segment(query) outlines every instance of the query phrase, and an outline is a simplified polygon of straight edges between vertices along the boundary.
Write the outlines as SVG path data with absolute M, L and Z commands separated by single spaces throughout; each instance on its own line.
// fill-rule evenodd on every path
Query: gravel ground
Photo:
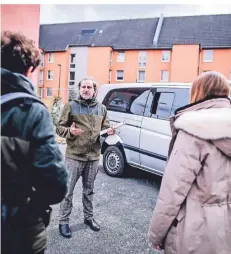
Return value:
M 73 203 L 74 205 L 70 219 L 70 224 L 73 234 L 72 238 L 66 239 L 60 236 L 58 230 L 58 215 L 59 205 L 53 206 L 53 214 L 51 222 L 48 228 L 48 246 L 46 254 L 61 254 L 65 253 L 82 254 L 126 254 L 130 253 L 135 254 L 141 254 L 148 253 L 152 254 L 157 253 L 151 248 L 150 244 L 147 240 L 147 233 L 150 221 L 159 191 L 161 181 L 160 177 L 132 168 L 130 169 L 126 177 L 120 178 L 112 178 L 105 173 L 101 164 L 95 184 L 94 207 L 94 216 L 101 226 L 101 230 L 97 232 L 92 231 L 89 227 L 83 224 L 83 218 L 81 194 L 81 181 L 78 182 L 75 189 Z M 65 149 L 65 145 L 60 145 L 61 149 Z

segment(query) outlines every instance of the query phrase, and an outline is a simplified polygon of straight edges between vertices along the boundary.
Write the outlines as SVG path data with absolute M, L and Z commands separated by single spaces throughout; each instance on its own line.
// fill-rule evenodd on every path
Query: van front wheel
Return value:
M 124 173 L 125 167 L 125 162 L 124 157 L 122 153 L 118 147 L 114 146 L 109 146 L 105 151 L 103 155 L 103 163 L 104 169 L 107 174 L 111 176 L 120 176 Z

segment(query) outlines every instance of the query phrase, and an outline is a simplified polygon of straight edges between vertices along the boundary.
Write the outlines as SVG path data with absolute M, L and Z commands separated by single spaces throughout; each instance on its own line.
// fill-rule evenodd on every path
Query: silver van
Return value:
M 123 126 L 118 129 L 116 134 L 105 138 L 101 138 L 104 169 L 109 176 L 121 176 L 124 172 L 127 164 L 134 167 L 162 176 L 166 164 L 169 144 L 171 139 L 171 133 L 169 121 L 169 117 L 174 114 L 174 110 L 189 103 L 189 94 L 190 84 L 182 83 L 141 83 L 132 83 L 127 84 L 112 84 L 102 85 L 98 92 L 97 99 L 107 107 L 110 123 L 115 125 L 121 122 L 126 122 Z

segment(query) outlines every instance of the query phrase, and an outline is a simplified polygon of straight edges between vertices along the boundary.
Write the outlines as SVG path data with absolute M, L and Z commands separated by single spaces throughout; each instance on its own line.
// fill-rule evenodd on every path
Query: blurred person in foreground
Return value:
M 229 98 L 230 92 L 230 88 L 225 78 L 219 73 L 211 71 L 202 74 L 196 78 L 192 85 L 190 99 L 190 104 L 176 110 L 175 115 L 170 120 L 173 135 L 169 151 L 169 158 L 162 181 L 159 197 L 157 202 L 148 233 L 148 237 L 151 242 L 154 249 L 159 250 L 163 248 L 166 254 L 230 254 L 231 250 L 231 103 Z
M 90 227 L 93 231 L 99 231 L 100 227 L 93 217 L 93 204 L 94 184 L 98 170 L 100 156 L 101 152 L 100 137 L 100 131 L 108 128 L 107 133 L 108 135 L 112 135 L 115 133 L 115 129 L 109 127 L 109 120 L 107 116 L 107 108 L 96 100 L 97 88 L 96 83 L 90 78 L 88 77 L 81 80 L 78 85 L 79 92 L 80 96 L 72 101 L 69 102 L 65 105 L 56 129 L 57 134 L 62 137 L 66 138 L 67 145 L 66 152 L 66 165 L 69 172 L 68 191 L 63 201 L 60 206 L 60 210 L 59 229 L 60 233 L 63 237 L 70 238 L 72 234 L 69 224 L 69 217 L 71 213 L 73 205 L 73 195 L 74 189 L 79 178 L 82 176 L 83 189 L 82 196 L 84 219 L 84 223 Z
M 46 232 L 46 226 L 48 226 L 50 218 L 50 205 L 61 202 L 65 195 L 67 188 L 67 173 L 63 159 L 58 146 L 56 143 L 53 129 L 53 125 L 46 107 L 36 96 L 33 85 L 29 78 L 39 64 L 40 58 L 39 50 L 30 39 L 19 33 L 4 31 L 1 36 L 1 148 L 1 183 L 2 187 L 1 196 L 1 240 L 2 254 L 41 254 L 45 251 L 47 239 Z M 3 98 L 8 98 L 20 92 L 33 97 L 23 97 L 10 100 L 6 103 L 2 104 Z

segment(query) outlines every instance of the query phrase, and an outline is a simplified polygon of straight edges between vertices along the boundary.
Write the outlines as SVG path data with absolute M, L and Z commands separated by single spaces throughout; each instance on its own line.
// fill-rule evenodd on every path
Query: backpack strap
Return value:
M 27 98 L 30 99 L 31 99 L 40 103 L 44 105 L 45 106 L 43 102 L 37 97 L 33 95 L 22 92 L 15 92 L 13 93 L 9 93 L 1 96 L 1 105 L 2 105 L 8 102 L 13 100 L 22 98 L 26 100 Z

